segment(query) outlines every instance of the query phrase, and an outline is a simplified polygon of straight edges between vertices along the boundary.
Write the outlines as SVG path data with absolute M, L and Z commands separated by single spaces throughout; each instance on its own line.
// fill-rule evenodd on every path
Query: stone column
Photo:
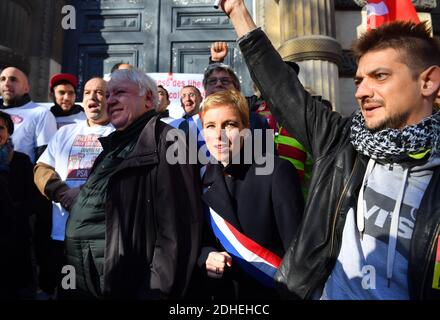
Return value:
M 279 0 L 280 26 L 280 44 L 279 51 L 284 60 L 295 61 L 299 63 L 301 69 L 299 77 L 304 86 L 310 88 L 315 94 L 320 95 L 324 98 L 330 100 L 333 106 L 338 110 L 339 100 L 338 69 L 342 56 L 342 52 L 341 45 L 335 40 L 334 5 L 334 0 Z

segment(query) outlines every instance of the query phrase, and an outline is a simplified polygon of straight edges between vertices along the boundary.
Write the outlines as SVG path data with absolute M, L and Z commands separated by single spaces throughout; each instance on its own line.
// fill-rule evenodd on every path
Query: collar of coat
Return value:
M 133 140 L 138 138 L 148 122 L 157 113 L 153 110 L 149 110 L 137 119 L 131 124 L 123 130 L 117 130 L 112 133 L 106 137 L 99 138 L 102 146 L 105 151 L 112 150 L 119 147 L 127 144 Z

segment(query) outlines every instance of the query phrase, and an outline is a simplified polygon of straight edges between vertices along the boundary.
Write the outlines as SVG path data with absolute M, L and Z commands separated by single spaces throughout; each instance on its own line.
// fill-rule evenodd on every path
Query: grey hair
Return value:
M 154 80 L 141 70 L 134 67 L 129 69 L 118 69 L 111 73 L 110 80 L 126 82 L 128 81 L 137 84 L 139 88 L 139 96 L 144 96 L 148 91 L 151 95 L 154 109 L 157 110 L 159 103 L 159 99 L 158 97 L 156 81 Z

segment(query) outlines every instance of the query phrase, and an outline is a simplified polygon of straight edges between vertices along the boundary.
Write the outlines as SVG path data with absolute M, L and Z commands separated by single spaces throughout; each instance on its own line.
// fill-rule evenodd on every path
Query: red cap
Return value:
M 50 90 L 52 90 L 54 86 L 63 81 L 65 81 L 71 84 L 74 88 L 76 90 L 78 82 L 77 77 L 71 74 L 67 73 L 59 73 L 54 75 L 53 75 L 50 80 Z

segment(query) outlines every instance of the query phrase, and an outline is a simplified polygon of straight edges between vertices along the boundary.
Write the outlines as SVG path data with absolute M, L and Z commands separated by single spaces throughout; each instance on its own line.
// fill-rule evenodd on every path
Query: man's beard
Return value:
M 101 112 L 96 112 L 98 113 L 91 113 L 89 116 L 90 119 L 94 121 L 96 121 L 100 119 L 102 115 Z
M 22 95 L 15 95 L 14 97 L 10 98 L 3 96 L 3 105 L 7 107 L 19 107 L 29 102 L 30 101 L 30 97 L 28 93 L 26 93 Z
M 409 110 L 405 112 L 400 114 L 394 114 L 390 116 L 389 116 L 377 124 L 373 126 L 369 126 L 367 122 L 366 121 L 366 126 L 372 133 L 377 132 L 386 129 L 400 129 L 407 125 L 408 119 L 410 115 L 410 114 Z
M 21 99 L 21 97 L 17 96 L 15 96 L 11 98 L 3 97 L 4 105 L 8 106 L 17 105 Z

